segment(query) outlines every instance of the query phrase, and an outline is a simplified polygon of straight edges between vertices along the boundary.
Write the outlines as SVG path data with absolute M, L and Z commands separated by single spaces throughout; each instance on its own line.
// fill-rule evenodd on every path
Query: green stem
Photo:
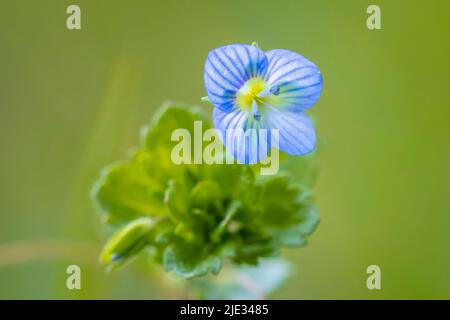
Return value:
M 234 202 L 231 202 L 226 211 L 225 217 L 224 218 L 213 232 L 211 236 L 211 239 L 215 242 L 219 242 L 223 233 L 233 217 L 234 217 L 240 208 L 241 207 L 241 203 L 237 201 L 232 201 Z

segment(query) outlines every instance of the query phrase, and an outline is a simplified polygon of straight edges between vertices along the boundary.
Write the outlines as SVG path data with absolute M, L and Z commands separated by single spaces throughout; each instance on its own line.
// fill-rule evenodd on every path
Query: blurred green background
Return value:
M 108 276 L 97 261 L 97 255 L 104 238 L 104 231 L 88 197 L 89 190 L 101 167 L 126 155 L 127 150 L 138 143 L 138 129 L 145 124 L 162 101 L 169 99 L 195 104 L 205 95 L 203 84 L 203 64 L 208 51 L 225 44 L 258 42 L 263 49 L 284 48 L 299 52 L 316 63 L 324 75 L 324 94 L 312 110 L 317 119 L 321 150 L 318 158 L 320 174 L 314 191 L 321 222 L 306 248 L 287 250 L 282 254 L 295 264 L 295 275 L 273 298 L 291 299 L 342 298 L 450 298 L 450 203 L 448 199 L 450 175 L 450 107 L 447 95 L 450 83 L 449 2 L 333 0 L 253 1 L 161 1 L 61 0 L 23 1 L 1 0 L 0 8 L 0 298 L 177 298 L 156 285 L 138 263 Z M 68 291 L 65 286 L 65 267 L 76 263 L 82 267 L 82 291 Z M 378 4 L 382 11 L 382 31 L 366 29 L 366 9 L 369 4 Z M 371 264 L 380 265 L 382 273 L 382 290 L 366 289 L 366 267 Z M 77 3 L 81 8 L 82 30 L 66 30 L 66 7 Z

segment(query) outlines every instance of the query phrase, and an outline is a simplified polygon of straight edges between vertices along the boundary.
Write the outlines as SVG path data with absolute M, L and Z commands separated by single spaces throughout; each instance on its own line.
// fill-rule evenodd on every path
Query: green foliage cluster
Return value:
M 315 209 L 310 199 L 310 192 L 306 187 L 291 182 L 288 175 L 280 174 L 268 177 L 260 177 L 254 167 L 237 164 L 209 164 L 175 165 L 171 160 L 171 150 L 177 142 L 171 142 L 171 135 L 174 129 L 185 128 L 193 134 L 194 121 L 203 121 L 203 128 L 211 128 L 210 121 L 197 109 L 174 104 L 165 104 L 142 133 L 141 146 L 127 159 L 104 168 L 92 191 L 92 196 L 105 220 L 115 231 L 104 247 L 99 260 L 113 270 L 129 261 L 140 252 L 145 250 L 165 269 L 187 278 L 219 273 L 225 259 L 237 264 L 257 265 L 260 258 L 277 256 L 283 246 L 300 246 L 305 244 L 307 236 L 313 231 L 318 222 Z

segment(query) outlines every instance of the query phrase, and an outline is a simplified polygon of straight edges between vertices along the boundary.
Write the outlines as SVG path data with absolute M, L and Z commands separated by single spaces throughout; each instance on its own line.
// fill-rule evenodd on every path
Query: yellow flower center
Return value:
M 258 94 L 268 89 L 269 88 L 267 84 L 263 79 L 258 77 L 255 77 L 248 80 L 239 90 L 236 95 L 236 102 L 239 107 L 247 111 L 251 109 L 253 101 L 257 101 L 264 99 L 259 97 L 258 98 Z

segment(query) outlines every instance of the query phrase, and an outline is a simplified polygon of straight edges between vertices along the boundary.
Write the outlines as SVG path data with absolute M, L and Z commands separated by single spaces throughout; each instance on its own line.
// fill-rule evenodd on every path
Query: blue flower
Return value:
M 221 132 L 222 142 L 227 146 L 227 150 L 241 163 L 249 164 L 258 162 L 267 156 L 271 146 L 277 147 L 282 151 L 294 155 L 304 155 L 314 150 L 316 139 L 314 127 L 304 111 L 313 106 L 320 96 L 322 89 L 322 76 L 316 65 L 297 53 L 281 49 L 277 49 L 264 52 L 254 45 L 235 44 L 225 46 L 209 52 L 205 65 L 204 77 L 207 94 L 210 101 L 214 106 L 213 119 L 215 128 Z M 246 134 L 248 129 L 256 129 L 257 135 Z M 270 134 L 270 129 L 278 129 L 279 134 L 274 136 Z

